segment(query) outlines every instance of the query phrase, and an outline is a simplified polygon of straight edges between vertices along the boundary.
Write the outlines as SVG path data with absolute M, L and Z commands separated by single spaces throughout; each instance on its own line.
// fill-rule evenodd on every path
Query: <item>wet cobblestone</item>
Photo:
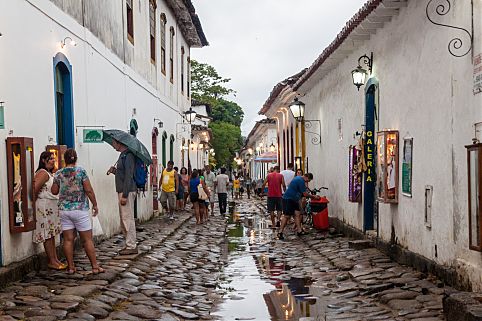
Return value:
M 242 307 L 248 290 L 232 292 L 218 286 L 231 278 L 243 278 L 242 272 L 227 275 L 223 268 L 227 263 L 225 230 L 227 224 L 224 217 L 212 216 L 208 224 L 195 225 L 190 213 L 184 213 L 173 222 L 157 219 L 142 225 L 138 238 L 140 255 L 117 256 L 123 242 L 118 235 L 98 245 L 99 261 L 108 272 L 97 275 L 89 274 L 90 264 L 82 251 L 75 254 L 80 274 L 68 275 L 64 272 L 42 271 L 30 274 L 0 291 L 0 320 L 160 320 L 167 321 L 224 319 L 217 313 L 223 302 L 234 301 Z M 266 229 L 263 238 L 254 237 L 249 242 L 249 256 L 257 261 L 258 273 L 273 290 L 260 299 L 259 305 L 275 304 L 275 295 L 281 294 L 295 280 L 305 280 L 309 286 L 309 293 L 291 293 L 292 297 L 300 298 L 310 306 L 310 316 L 290 319 L 307 321 L 322 320 L 368 321 L 377 320 L 406 321 L 410 320 L 425 321 L 445 320 L 442 311 L 442 300 L 445 293 L 454 292 L 431 276 L 420 273 L 391 261 L 379 251 L 359 242 L 354 245 L 340 235 L 314 231 L 300 238 L 288 228 L 285 241 L 277 240 L 272 230 Z M 264 201 L 240 200 L 236 208 L 238 219 L 248 224 L 253 217 L 265 215 Z M 271 320 L 286 320 L 276 306 L 270 309 Z M 249 320 L 251 307 L 247 307 L 239 320 Z

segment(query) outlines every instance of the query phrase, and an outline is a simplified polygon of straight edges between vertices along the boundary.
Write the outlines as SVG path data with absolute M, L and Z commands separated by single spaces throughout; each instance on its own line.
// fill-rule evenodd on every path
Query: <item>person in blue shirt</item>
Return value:
M 283 241 L 284 237 L 283 232 L 288 220 L 289 216 L 295 216 L 295 223 L 298 237 L 304 234 L 301 227 L 301 222 L 300 201 L 302 197 L 308 197 L 314 199 L 318 199 L 321 197 L 317 195 L 311 195 L 307 190 L 307 184 L 313 179 L 313 175 L 311 173 L 307 173 L 302 176 L 297 176 L 292 180 L 287 189 L 283 195 L 284 214 L 281 222 L 280 231 L 278 234 L 278 238 Z

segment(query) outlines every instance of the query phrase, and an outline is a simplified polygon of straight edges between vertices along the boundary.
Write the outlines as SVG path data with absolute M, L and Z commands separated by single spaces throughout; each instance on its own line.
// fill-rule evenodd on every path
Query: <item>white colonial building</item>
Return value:
M 247 174 L 253 179 L 264 179 L 269 171 L 269 168 L 279 164 L 279 154 L 277 130 L 275 119 L 264 119 L 257 122 L 247 137 L 244 146 L 240 152 L 238 164 L 244 169 L 245 174 Z
M 131 125 L 138 128 L 137 136 L 151 152 L 154 162 L 150 169 L 149 187 L 145 195 L 137 198 L 136 215 L 141 220 L 149 219 L 158 208 L 156 197 L 159 168 L 171 159 L 180 164 L 183 115 L 190 106 L 190 50 L 194 47 L 202 47 L 208 44 L 193 6 L 190 0 L 121 0 L 117 1 L 75 0 L 16 0 L 12 1 L 0 1 L 0 120 L 0 184 L 1 264 L 6 265 L 33 255 L 42 249 L 33 245 L 32 236 L 26 223 L 23 229 L 16 226 L 15 219 L 11 217 L 13 177 L 20 175 L 30 190 L 32 170 L 37 166 L 39 154 L 49 145 L 63 145 L 76 148 L 79 158 L 78 164 L 87 169 L 98 199 L 102 227 L 108 236 L 120 231 L 118 211 L 113 176 L 106 176 L 106 170 L 115 163 L 118 155 L 109 144 L 91 143 L 84 136 L 85 130 L 106 129 L 130 130 Z M 7 145 L 25 149 L 16 154 L 6 154 Z M 31 198 L 26 190 L 23 200 L 31 208 Z
M 309 159 L 309 170 L 315 177 L 313 186 L 329 186 L 330 213 L 335 219 L 359 231 L 374 235 L 379 242 L 391 250 L 414 254 L 426 262 L 418 266 L 428 272 L 441 272 L 447 276 L 454 275 L 456 285 L 480 291 L 482 287 L 482 216 L 480 198 L 482 177 L 480 125 L 482 118 L 482 1 L 390 0 L 369 0 L 307 70 L 298 75 L 296 80 L 273 92 L 261 113 L 271 117 L 278 116 L 279 135 L 295 126 L 295 137 L 306 135 L 295 148 L 295 156 L 300 155 L 305 171 Z M 305 121 L 297 122 L 288 111 L 295 96 L 305 104 Z M 358 91 L 353 83 L 352 72 L 359 66 L 367 72 L 368 78 Z M 307 137 L 321 135 L 321 144 L 313 146 Z M 311 121 L 311 130 L 305 126 Z

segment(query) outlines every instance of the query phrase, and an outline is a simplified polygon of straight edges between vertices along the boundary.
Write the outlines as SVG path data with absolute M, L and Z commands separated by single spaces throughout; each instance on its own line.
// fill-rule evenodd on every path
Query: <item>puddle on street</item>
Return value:
M 228 263 L 223 272 L 224 278 L 220 286 L 226 293 L 223 301 L 214 315 L 225 321 L 244 320 L 279 321 L 284 320 L 297 321 L 304 317 L 314 317 L 307 320 L 324 320 L 324 304 L 315 296 L 316 288 L 309 287 L 312 283 L 311 279 L 289 278 L 285 272 L 289 268 L 282 260 L 278 260 L 270 251 L 270 243 L 273 239 L 273 233 L 265 219 L 253 213 L 242 213 L 234 211 L 228 219 L 227 239 Z

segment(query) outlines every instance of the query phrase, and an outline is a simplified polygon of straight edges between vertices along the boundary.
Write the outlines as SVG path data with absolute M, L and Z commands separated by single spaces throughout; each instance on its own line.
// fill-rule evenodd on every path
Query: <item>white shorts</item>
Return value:
M 60 218 L 62 227 L 62 231 L 70 230 L 75 229 L 80 232 L 92 230 L 92 224 L 89 211 L 74 210 L 70 211 L 64 211 L 60 210 Z

